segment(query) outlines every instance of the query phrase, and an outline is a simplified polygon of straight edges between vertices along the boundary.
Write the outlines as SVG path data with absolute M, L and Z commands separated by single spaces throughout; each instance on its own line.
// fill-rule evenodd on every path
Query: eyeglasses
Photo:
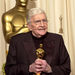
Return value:
M 47 22 L 47 19 L 43 19 L 41 20 L 37 20 L 33 21 L 36 25 L 40 25 L 42 21 L 44 23 L 42 24 L 47 24 L 48 20 Z

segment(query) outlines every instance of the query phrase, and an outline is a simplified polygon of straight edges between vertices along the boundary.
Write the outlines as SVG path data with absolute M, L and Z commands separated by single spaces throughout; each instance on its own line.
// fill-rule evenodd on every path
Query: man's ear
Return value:
M 28 24 L 27 26 L 31 32 L 32 29 L 31 24 Z

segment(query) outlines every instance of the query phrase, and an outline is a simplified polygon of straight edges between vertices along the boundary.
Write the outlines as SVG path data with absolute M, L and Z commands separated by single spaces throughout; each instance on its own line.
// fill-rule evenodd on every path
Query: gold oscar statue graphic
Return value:
M 27 9 L 27 5 L 29 0 L 16 0 L 16 4 L 15 7 L 4 13 L 2 17 L 3 30 L 5 39 L 7 43 L 9 43 L 12 36 L 16 35 L 16 34 L 28 32 L 29 30 L 27 27 L 26 17 Z
M 45 51 L 41 48 L 43 48 L 43 44 L 40 44 L 40 49 L 39 47 L 36 51 L 36 54 L 38 59 L 42 59 L 44 57 Z M 36 73 L 36 75 L 41 75 L 41 73 Z

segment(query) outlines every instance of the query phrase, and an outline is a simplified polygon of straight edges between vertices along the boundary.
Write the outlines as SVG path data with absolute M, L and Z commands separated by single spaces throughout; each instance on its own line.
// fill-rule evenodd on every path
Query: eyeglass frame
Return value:
M 36 24 L 36 25 L 40 25 L 42 21 L 44 25 L 45 24 L 49 22 L 48 21 L 47 19 L 43 19 L 41 20 L 37 20 L 29 22 L 31 23 L 32 22 Z

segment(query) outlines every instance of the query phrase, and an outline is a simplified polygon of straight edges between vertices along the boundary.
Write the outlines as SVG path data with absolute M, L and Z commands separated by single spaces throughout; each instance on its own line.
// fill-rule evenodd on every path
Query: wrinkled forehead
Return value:
M 41 14 L 36 14 L 31 17 L 31 19 L 47 19 L 46 15 L 43 13 L 39 13 Z

